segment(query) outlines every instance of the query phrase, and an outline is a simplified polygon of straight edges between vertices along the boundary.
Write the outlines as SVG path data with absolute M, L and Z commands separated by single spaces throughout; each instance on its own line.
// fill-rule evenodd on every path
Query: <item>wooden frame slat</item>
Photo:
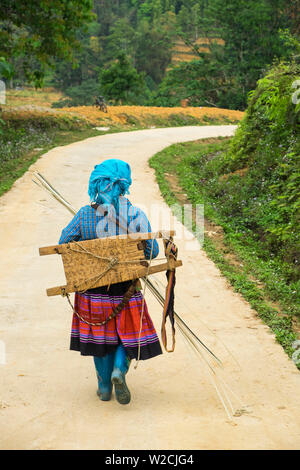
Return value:
M 167 238 L 175 236 L 175 231 L 159 231 L 161 232 L 143 233 L 137 233 L 112 237 L 101 238 L 39 248 L 40 255 L 60 254 L 62 258 L 66 279 L 66 285 L 47 289 L 47 296 L 62 295 L 74 292 L 82 292 L 86 290 L 94 288 L 145 277 L 146 275 L 169 270 L 173 270 L 182 265 L 181 261 L 175 261 L 172 257 L 168 258 L 166 262 L 149 266 L 144 254 L 144 241 L 151 239 Z
M 158 239 L 172 237 L 175 235 L 176 231 L 157 231 L 159 232 L 139 233 L 134 233 L 112 237 L 109 237 L 98 239 L 97 240 L 105 241 L 110 240 L 120 240 L 129 238 L 136 241 L 139 240 Z M 39 248 L 39 252 L 40 256 L 55 254 L 61 254 L 65 251 L 65 247 L 69 246 L 69 243 L 65 244 L 43 247 Z M 79 242 L 83 244 L 90 241 L 89 240 Z
M 141 270 L 137 271 L 137 275 L 136 278 L 141 278 L 147 275 L 148 274 L 152 274 L 160 272 L 166 271 L 169 267 L 168 263 L 164 263 L 159 265 L 150 267 L 148 272 L 148 268 L 139 269 Z M 51 296 L 62 295 L 66 293 L 71 293 L 76 291 L 73 286 L 64 285 L 66 286 L 63 286 L 54 287 L 47 289 L 47 296 Z M 174 261 L 174 268 L 176 268 L 182 266 L 182 261 L 180 260 L 176 260 L 178 261 Z M 128 280 L 132 279 L 133 278 L 129 278 Z

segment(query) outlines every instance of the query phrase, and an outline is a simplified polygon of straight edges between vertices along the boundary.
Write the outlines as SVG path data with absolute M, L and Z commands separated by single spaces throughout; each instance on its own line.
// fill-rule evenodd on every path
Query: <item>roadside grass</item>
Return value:
M 15 181 L 22 176 L 37 159 L 51 149 L 55 147 L 65 145 L 92 137 L 106 134 L 107 132 L 94 129 L 84 121 L 64 116 L 58 117 L 54 115 L 33 115 L 29 116 L 23 115 L 11 115 L 4 120 L 0 118 L 0 196 L 10 189 Z M 109 129 L 110 133 L 120 131 L 119 127 Z
M 297 281 L 290 280 L 291 274 L 290 265 L 279 258 L 273 257 L 265 250 L 263 242 L 248 230 L 246 234 L 238 230 L 235 221 L 228 217 L 224 217 L 220 209 L 223 197 L 215 198 L 205 190 L 205 180 L 201 181 L 201 171 L 194 172 L 193 162 L 203 160 L 203 167 L 208 159 L 211 165 L 213 158 L 221 153 L 225 152 L 229 144 L 230 138 L 220 138 L 216 139 L 205 139 L 198 141 L 172 145 L 150 159 L 150 166 L 155 169 L 157 179 L 162 195 L 170 206 L 180 203 L 204 204 L 205 226 L 205 232 L 203 248 L 229 282 L 235 291 L 240 293 L 261 318 L 270 328 L 290 358 L 293 352 L 292 343 L 299 337 L 300 325 L 299 292 Z

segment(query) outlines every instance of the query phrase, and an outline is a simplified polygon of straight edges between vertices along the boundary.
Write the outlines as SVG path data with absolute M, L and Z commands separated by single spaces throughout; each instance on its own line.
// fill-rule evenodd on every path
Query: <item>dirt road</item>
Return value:
M 300 445 L 300 374 L 266 327 L 242 298 L 231 290 L 226 281 L 202 250 L 178 237 L 179 254 L 184 264 L 177 272 L 177 293 L 176 310 L 198 334 L 222 359 L 225 367 L 223 376 L 230 387 L 247 407 L 230 421 L 221 405 L 204 364 L 190 353 L 178 331 L 175 352 L 139 363 L 137 369 L 132 365 L 128 375 L 128 383 L 132 392 L 132 402 L 127 406 L 120 406 L 114 398 L 111 402 L 100 402 L 96 395 L 96 378 L 92 359 L 68 350 L 71 312 L 66 300 L 60 297 L 47 298 L 45 288 L 65 283 L 60 259 L 55 256 L 39 257 L 38 247 L 56 244 L 62 228 L 71 220 L 69 213 L 31 182 L 31 175 L 28 171 L 0 201 L 1 228 L 0 233 L 1 266 L 0 279 L 0 353 L 0 449 L 297 449 Z M 29 169 L 40 170 L 76 208 L 88 203 L 87 192 L 88 179 L 93 166 L 106 158 L 117 157 L 127 160 L 132 165 L 133 181 L 130 199 L 138 205 L 160 204 L 167 210 L 155 181 L 154 172 L 146 165 L 149 157 L 172 143 L 207 137 L 232 135 L 235 126 L 210 126 L 150 130 L 107 135 L 51 150 Z M 147 293 L 148 308 L 159 333 L 162 307 Z M 181 225 L 176 222 L 176 227 L 180 233 Z M 158 228 L 154 219 L 153 230 Z

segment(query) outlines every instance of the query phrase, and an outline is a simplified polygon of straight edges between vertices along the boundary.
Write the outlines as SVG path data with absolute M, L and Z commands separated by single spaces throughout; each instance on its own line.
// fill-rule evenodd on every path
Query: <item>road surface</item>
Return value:
M 151 208 L 165 208 L 164 222 L 170 213 L 161 196 L 154 175 L 147 162 L 152 155 L 173 143 L 209 137 L 233 135 L 235 126 L 204 126 L 195 127 L 156 129 L 100 136 L 52 150 L 40 158 L 0 201 L 1 228 L 0 233 L 1 266 L 0 279 L 1 316 L 0 335 L 0 449 L 7 449 L 245 449 L 298 449 L 300 444 L 300 374 L 271 333 L 241 296 L 234 293 L 213 263 L 199 247 L 180 235 L 182 227 L 178 221 L 174 221 L 178 234 L 179 257 L 183 260 L 183 267 L 177 270 L 176 309 L 190 326 L 224 362 L 223 378 L 235 395 L 233 402 L 236 416 L 229 419 L 218 397 L 205 364 L 190 352 L 178 330 L 175 352 L 133 365 L 126 378 L 132 393 L 132 402 L 126 406 L 119 405 L 117 401 L 101 402 L 96 395 L 96 378 L 92 359 L 69 350 L 69 337 L 72 314 L 66 300 L 61 297 L 48 298 L 45 293 L 46 288 L 64 283 L 62 264 L 58 256 L 39 257 L 38 248 L 57 243 L 61 230 L 72 218 L 67 211 L 31 181 L 31 172 L 38 169 L 77 209 L 88 202 L 87 189 L 89 176 L 94 166 L 107 158 L 122 158 L 132 166 L 133 181 L 130 199 L 147 210 L 155 231 L 161 223 Z M 146 293 L 150 313 L 159 334 L 162 310 L 150 293 Z

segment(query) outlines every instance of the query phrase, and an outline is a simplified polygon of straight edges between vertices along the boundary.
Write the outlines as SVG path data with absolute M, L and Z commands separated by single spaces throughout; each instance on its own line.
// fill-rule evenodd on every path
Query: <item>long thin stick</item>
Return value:
M 210 357 L 214 359 L 218 366 L 222 366 L 222 361 L 201 341 L 176 312 L 174 312 L 174 316 L 179 329 L 184 338 L 197 355 L 202 359 L 208 368 L 213 384 L 227 414 L 230 418 L 230 415 L 224 399 L 213 377 L 217 374 L 213 367 L 203 355 L 203 352 L 208 353 Z M 35 172 L 33 182 L 46 191 L 75 216 L 76 211 L 66 199 L 38 172 Z M 156 299 L 163 307 L 164 304 L 164 297 L 154 285 L 149 278 L 143 278 L 144 282 Z M 230 405 L 233 410 L 230 400 L 225 392 L 225 396 Z
M 188 326 L 176 312 L 174 310 L 174 316 L 177 322 L 181 323 L 181 326 L 187 330 L 194 338 L 209 354 L 213 356 L 213 358 L 217 361 L 219 365 L 222 365 L 222 361 L 202 342 Z M 153 284 L 149 279 L 149 277 L 146 281 L 144 277 L 142 281 L 146 282 L 151 291 L 162 306 L 164 305 L 164 301 L 163 297 Z
M 76 211 L 71 205 L 39 172 L 35 172 L 34 175 L 37 181 L 33 179 L 33 182 L 45 190 L 68 209 L 74 216 L 76 213 Z M 222 361 L 201 341 L 182 319 L 175 311 L 174 316 L 177 322 L 181 323 L 180 331 L 186 330 L 185 334 L 192 335 L 195 341 L 199 343 L 217 362 L 220 365 L 222 365 Z M 161 294 L 149 279 L 143 278 L 143 280 L 147 286 L 148 286 L 155 297 L 161 305 L 164 305 L 164 299 Z
M 70 203 L 63 198 L 52 186 L 42 175 L 35 171 L 34 175 L 35 179 L 32 179 L 35 184 L 36 184 L 43 189 L 44 189 L 63 205 L 74 215 L 76 214 L 76 210 L 72 207 Z

